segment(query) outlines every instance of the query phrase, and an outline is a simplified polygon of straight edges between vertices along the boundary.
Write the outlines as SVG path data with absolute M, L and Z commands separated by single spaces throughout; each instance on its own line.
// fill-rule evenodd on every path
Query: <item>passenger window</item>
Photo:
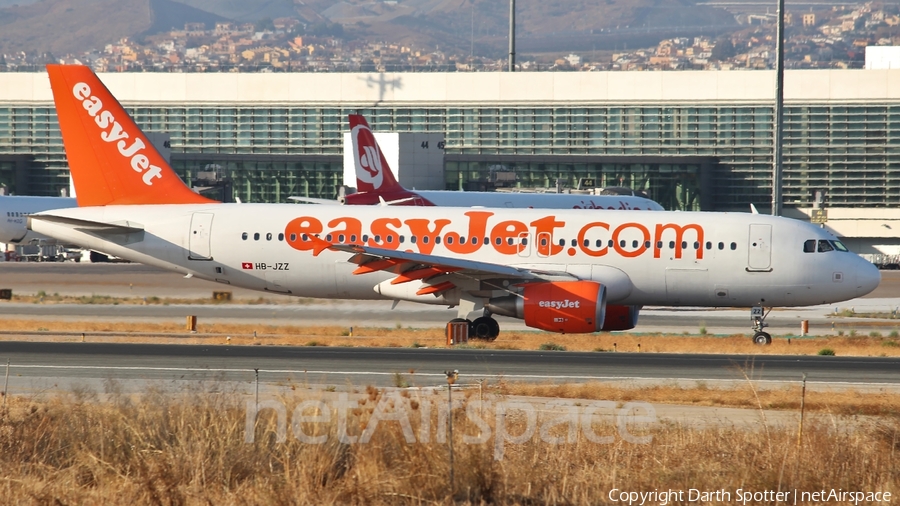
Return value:
M 242 237 L 242 240 L 247 240 L 249 236 L 248 237 L 248 233 L 244 232 L 241 237 Z
M 699 250 L 700 248 L 700 243 L 698 242 L 694 242 L 694 248 L 695 250 Z
M 521 239 L 521 243 L 523 246 L 528 244 L 528 239 L 524 237 Z
M 449 236 L 445 236 L 445 243 L 449 245 L 449 244 L 453 244 L 453 240 L 451 236 L 447 235 Z
M 374 241 L 375 243 L 379 243 L 381 242 L 381 238 L 380 235 L 376 235 L 375 237 L 374 235 Z
M 711 250 L 712 248 L 712 243 L 708 241 L 707 243 L 706 241 L 706 248 L 707 250 Z
M 390 236 L 386 236 L 386 242 L 388 243 L 392 243 L 393 241 L 393 236 L 389 235 Z
M 564 246 L 565 244 L 565 240 L 563 239 L 559 239 L 559 246 Z
M 614 241 L 610 239 L 608 242 L 608 247 L 614 247 Z
M 804 242 L 803 251 L 805 253 L 814 253 L 816 249 L 816 240 L 812 239 L 811 240 L 807 240 Z
M 686 249 L 687 247 L 687 243 L 686 241 L 682 241 L 681 246 L 682 249 Z
M 326 241 L 331 242 L 332 240 L 332 236 L 331 234 L 327 234 L 325 238 Z M 270 233 L 268 239 L 271 239 L 271 235 Z
M 345 235 L 341 234 L 338 237 L 338 242 L 340 243 L 344 243 L 345 239 Z
M 633 240 L 632 247 L 633 248 L 637 248 L 638 246 L 638 242 L 637 240 Z
M 414 244 L 417 242 L 417 236 L 413 235 L 410 237 L 410 241 L 413 245 Z
M 369 238 L 367 234 L 364 234 L 362 237 L 362 243 L 367 243 Z
M 541 246 L 547 246 L 547 242 L 548 242 L 546 238 L 541 238 L 540 242 Z
M 478 243 L 478 237 L 474 236 L 471 238 L 471 242 L 473 245 L 477 245 Z M 545 239 L 544 241 L 546 241 Z
M 818 243 L 818 252 L 826 252 L 833 251 L 834 249 L 828 240 L 819 240 Z
M 620 248 L 624 248 L 626 244 L 626 241 L 624 240 L 620 240 L 619 244 Z
M 662 249 L 663 245 L 663 242 L 661 241 L 657 241 L 656 247 L 658 248 L 656 249 Z
M 442 237 L 439 236 L 435 237 L 435 244 L 441 244 L 441 238 Z
M 401 235 L 399 237 L 399 243 L 403 244 L 405 241 L 405 236 Z
M 724 244 L 723 242 L 719 242 L 718 245 L 718 249 L 720 250 L 724 250 Z
M 674 249 L 675 247 L 675 243 L 674 241 L 670 241 L 668 246 L 670 249 Z
M 254 233 L 254 240 L 258 241 L 260 238 L 260 234 L 258 233 Z
M 589 247 L 590 241 L 587 239 L 586 238 L 583 242 L 583 246 L 585 247 Z M 599 247 L 599 244 L 598 245 Z
M 734 242 L 732 242 L 730 246 L 731 251 L 732 250 L 736 250 L 737 248 L 737 244 Z
M 350 237 L 350 242 L 352 243 L 356 243 L 357 241 L 357 236 L 354 234 L 353 233 Z
M 651 242 L 649 241 L 645 241 L 644 246 L 647 250 L 648 249 L 651 247 Z
M 513 245 L 514 243 L 514 239 L 511 237 L 510 236 L 507 240 L 508 245 Z
M 576 247 L 577 245 L 577 239 L 572 239 L 571 241 L 571 245 L 572 247 Z
M 279 233 L 278 238 L 279 241 L 284 241 L 284 237 L 285 237 L 283 233 Z
M 422 241 L 424 244 L 428 244 L 429 242 L 429 237 L 427 236 L 423 236 Z
M 498 237 L 496 237 L 495 240 L 495 244 L 497 245 L 501 245 L 502 243 L 502 238 Z
M 461 236 L 459 240 L 459 244 L 465 244 L 466 242 L 466 238 L 465 236 Z

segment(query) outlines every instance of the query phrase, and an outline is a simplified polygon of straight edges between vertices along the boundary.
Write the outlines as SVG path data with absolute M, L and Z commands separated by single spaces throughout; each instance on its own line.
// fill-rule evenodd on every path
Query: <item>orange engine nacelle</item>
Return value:
M 605 286 L 593 281 L 568 281 L 558 282 L 528 283 L 523 288 L 523 300 L 522 315 L 527 326 L 552 332 L 567 333 L 592 333 L 600 330 L 605 322 L 606 296 Z
M 601 330 L 606 331 L 616 331 L 629 330 L 633 328 L 637 325 L 639 313 L 641 306 L 607 305 L 605 311 L 605 317 Z

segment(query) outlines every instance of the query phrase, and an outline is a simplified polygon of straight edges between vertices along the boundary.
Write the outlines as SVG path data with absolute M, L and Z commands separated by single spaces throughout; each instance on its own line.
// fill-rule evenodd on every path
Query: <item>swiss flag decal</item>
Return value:
M 252 270 L 253 268 L 253 264 L 249 262 L 242 262 L 242 269 L 247 270 Z

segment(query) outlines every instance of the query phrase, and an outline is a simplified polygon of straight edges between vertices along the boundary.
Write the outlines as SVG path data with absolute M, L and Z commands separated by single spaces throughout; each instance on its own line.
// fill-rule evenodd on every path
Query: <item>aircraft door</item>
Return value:
M 188 258 L 191 260 L 212 260 L 210 244 L 211 236 L 211 226 L 214 214 L 212 213 L 192 213 L 188 243 L 189 253 Z
M 748 270 L 755 271 L 771 271 L 771 225 L 765 224 L 751 224 L 748 241 Z
M 552 238 L 550 232 L 542 232 L 537 235 L 537 244 L 535 249 L 539 257 L 546 258 L 550 256 L 546 253 L 552 250 Z

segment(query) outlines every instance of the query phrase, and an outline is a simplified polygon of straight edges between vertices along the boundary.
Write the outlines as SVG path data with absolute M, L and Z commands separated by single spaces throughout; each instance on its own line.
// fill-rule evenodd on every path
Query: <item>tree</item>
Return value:
M 722 38 L 717 41 L 711 52 L 712 59 L 722 61 L 735 56 L 736 52 L 734 45 L 730 38 Z

